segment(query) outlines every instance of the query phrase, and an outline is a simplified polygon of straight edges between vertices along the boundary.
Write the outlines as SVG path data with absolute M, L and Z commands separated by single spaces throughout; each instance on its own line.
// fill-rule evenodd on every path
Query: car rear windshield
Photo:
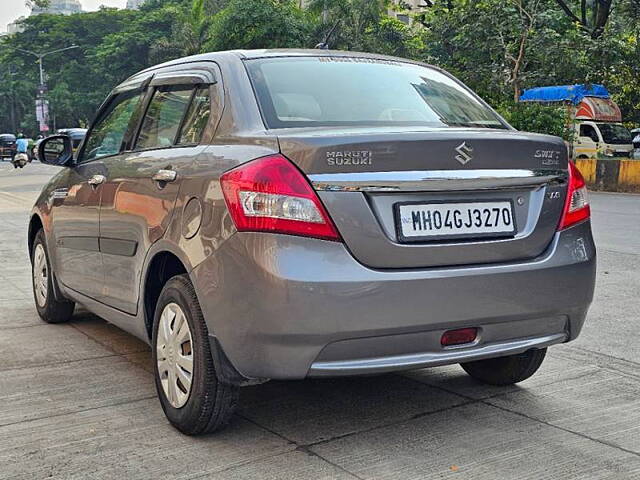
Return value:
M 267 128 L 330 126 L 404 126 L 465 127 L 507 128 L 497 115 L 457 81 L 434 69 L 413 64 L 377 59 L 357 57 L 287 57 L 250 60 L 246 63 Z
M 630 131 L 623 125 L 619 124 L 613 124 L 599 123 L 598 126 L 602 135 L 604 142 L 608 144 L 632 144 L 632 139 Z

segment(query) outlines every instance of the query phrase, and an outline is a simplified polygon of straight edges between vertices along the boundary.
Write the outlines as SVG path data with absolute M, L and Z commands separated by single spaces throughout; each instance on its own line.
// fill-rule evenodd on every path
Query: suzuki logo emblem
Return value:
M 455 151 L 459 153 L 454 158 L 463 165 L 466 165 L 473 158 L 471 154 L 473 152 L 473 148 L 466 144 L 464 141 L 462 144 L 455 148 Z

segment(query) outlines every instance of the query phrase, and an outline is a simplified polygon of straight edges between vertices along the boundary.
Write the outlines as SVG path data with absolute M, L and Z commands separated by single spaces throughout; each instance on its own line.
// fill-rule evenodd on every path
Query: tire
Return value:
M 547 348 L 541 349 L 533 349 L 520 354 L 465 363 L 460 364 L 463 369 L 472 377 L 480 382 L 492 385 L 502 386 L 511 385 L 522 381 L 532 376 L 540 367 L 545 357 Z
M 214 432 L 223 428 L 228 424 L 234 412 L 238 401 L 239 387 L 219 382 L 215 372 L 206 324 L 194 289 L 187 275 L 179 275 L 170 279 L 163 288 L 157 303 L 153 327 L 152 344 L 155 383 L 160 403 L 169 422 L 180 431 L 188 435 L 197 435 Z M 184 321 L 189 327 L 187 336 L 182 328 Z M 189 374 L 189 357 L 191 361 L 191 370 Z
M 38 314 L 45 322 L 53 324 L 65 322 L 71 318 L 75 307 L 75 303 L 68 301 L 59 301 L 55 298 L 51 265 L 45 239 L 44 231 L 41 228 L 36 234 L 32 249 L 32 284 L 34 296 L 34 300 Z

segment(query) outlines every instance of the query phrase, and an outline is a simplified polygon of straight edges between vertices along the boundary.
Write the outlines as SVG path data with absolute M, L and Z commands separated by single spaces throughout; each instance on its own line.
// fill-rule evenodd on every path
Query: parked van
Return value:
M 0 160 L 8 159 L 11 160 L 15 156 L 16 152 L 16 136 L 12 134 L 0 134 Z
M 603 85 L 573 85 L 569 86 L 561 86 L 541 87 L 525 90 L 519 101 L 559 104 L 563 104 L 567 106 L 572 123 L 571 127 L 575 133 L 571 147 L 573 159 L 582 158 L 594 158 L 599 156 L 612 157 L 631 157 L 633 149 L 631 132 L 622 124 L 622 117 L 620 109 L 610 97 L 609 93 Z

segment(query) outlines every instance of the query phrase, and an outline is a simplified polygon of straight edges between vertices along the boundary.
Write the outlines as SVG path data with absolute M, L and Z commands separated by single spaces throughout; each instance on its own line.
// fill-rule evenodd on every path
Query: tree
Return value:
M 422 30 L 418 27 L 412 27 L 393 17 L 386 16 L 380 19 L 378 23 L 369 27 L 365 32 L 365 40 L 363 44 L 363 50 L 366 51 L 407 58 L 418 58 L 425 47 L 422 35 Z
M 599 37 L 603 34 L 613 6 L 613 0 L 580 0 L 580 12 L 579 16 L 574 13 L 572 9 L 565 0 L 556 0 L 556 2 L 569 19 L 576 23 L 585 31 L 589 33 L 591 37 L 595 39 Z
M 640 0 L 528 0 L 426 0 L 427 8 L 408 26 L 387 13 L 391 8 L 404 8 L 389 0 L 309 0 L 307 8 L 302 8 L 300 0 L 147 0 L 139 11 L 109 9 L 69 16 L 44 14 L 25 19 L 25 32 L 0 38 L 0 130 L 7 131 L 23 128 L 27 134 L 35 131 L 35 100 L 38 82 L 38 66 L 34 58 L 14 49 L 46 51 L 77 44 L 82 48 L 45 58 L 44 65 L 47 71 L 51 109 L 59 126 L 75 126 L 87 123 L 110 90 L 129 76 L 154 64 L 182 56 L 214 50 L 287 47 L 312 47 L 324 40 L 331 31 L 329 43 L 331 49 L 359 50 L 411 58 L 435 64 L 452 72 L 520 127 L 556 133 L 559 117 L 542 110 L 538 112 L 514 103 L 522 89 L 534 86 L 577 83 L 605 83 L 622 110 L 625 121 L 640 124 Z M 541 122 L 526 124 L 528 116 L 547 119 Z
M 175 57 L 168 54 L 162 54 L 158 49 L 157 45 L 162 42 L 166 42 L 174 27 L 176 20 L 180 15 L 182 6 L 171 1 L 154 8 L 144 8 L 134 14 L 123 27 L 119 30 L 104 36 L 101 43 L 93 49 L 90 59 L 92 68 L 98 71 L 103 71 L 105 76 L 105 83 L 112 87 L 131 75 L 152 65 Z
M 544 55 L 544 50 L 549 47 L 547 40 L 549 36 L 547 24 L 550 20 L 548 11 L 544 7 L 548 4 L 547 0 L 452 0 L 449 5 L 436 4 L 426 12 L 422 20 L 426 26 L 425 59 L 451 69 L 481 91 L 485 95 L 495 99 L 503 99 L 511 90 L 511 97 L 516 101 L 532 73 L 528 66 L 537 56 Z
M 521 74 L 525 67 L 527 56 L 527 49 L 529 46 L 530 40 L 536 29 L 540 20 L 540 15 L 542 0 L 509 0 L 512 5 L 516 7 L 520 27 L 520 31 L 516 38 L 517 49 L 513 54 L 504 42 L 504 34 L 500 33 L 499 38 L 503 46 L 510 73 L 509 83 L 511 84 L 514 92 L 514 102 L 518 102 L 521 92 Z
M 206 44 L 206 49 L 211 50 L 270 48 L 299 48 L 310 47 L 310 33 L 312 29 L 312 22 L 307 13 L 299 8 L 294 0 L 231 0 L 226 7 L 213 18 L 210 39 Z
M 390 4 L 390 0 L 312 0 L 309 5 L 310 11 L 317 15 L 321 15 L 324 22 L 323 30 L 327 31 L 337 23 L 337 26 L 331 48 L 366 51 L 369 42 L 368 37 L 370 32 L 378 26 L 380 22 L 385 16 Z
M 9 98 L 13 87 L 20 89 L 20 94 L 16 95 L 15 108 L 18 124 L 22 124 L 26 131 L 33 134 L 36 128 L 35 119 L 24 126 L 24 119 L 33 117 L 39 74 L 36 59 L 15 49 L 35 50 L 44 52 L 66 47 L 75 44 L 81 48 L 45 57 L 43 65 L 47 75 L 47 81 L 50 91 L 49 99 L 52 112 L 56 114 L 57 124 L 61 126 L 72 126 L 89 121 L 106 94 L 113 86 L 105 72 L 110 72 L 109 67 L 103 71 L 96 69 L 92 61 L 95 49 L 107 36 L 121 29 L 138 12 L 110 9 L 104 9 L 97 12 L 69 16 L 57 15 L 37 15 L 24 20 L 25 32 L 5 37 L 0 42 L 0 63 L 14 66 L 18 85 L 0 83 L 0 95 Z M 0 110 L 0 123 L 5 131 L 11 122 L 10 116 Z
M 150 60 L 155 63 L 160 63 L 173 58 L 192 55 L 203 52 L 206 44 L 210 39 L 210 32 L 213 16 L 220 9 L 222 2 L 213 2 L 205 0 L 193 0 L 189 8 L 185 7 L 178 9 L 176 20 L 171 29 L 171 35 L 162 38 L 153 45 L 150 52 Z

